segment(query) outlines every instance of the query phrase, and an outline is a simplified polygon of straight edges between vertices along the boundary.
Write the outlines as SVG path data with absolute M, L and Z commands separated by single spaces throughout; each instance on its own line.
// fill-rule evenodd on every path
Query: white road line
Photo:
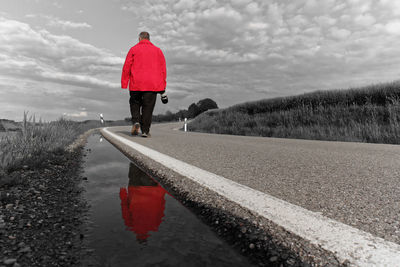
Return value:
M 109 131 L 107 128 L 103 128 L 102 133 L 107 136 L 120 142 L 172 170 L 192 180 L 251 211 L 255 212 L 261 216 L 281 226 L 287 230 L 314 244 L 334 253 L 342 261 L 348 260 L 353 266 L 400 266 L 400 247 L 397 243 L 390 242 L 358 229 L 328 218 L 316 213 L 261 192 L 181 161 L 134 142 Z

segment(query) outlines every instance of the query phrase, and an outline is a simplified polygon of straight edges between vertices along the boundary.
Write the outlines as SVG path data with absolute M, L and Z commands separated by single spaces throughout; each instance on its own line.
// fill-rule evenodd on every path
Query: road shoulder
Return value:
M 186 206 L 190 208 L 215 229 L 218 234 L 224 237 L 232 243 L 240 247 L 240 251 L 253 258 L 253 260 L 261 264 L 266 264 L 279 265 L 280 263 L 291 266 L 306 266 L 309 264 L 321 266 L 326 265 L 338 266 L 347 264 L 347 262 L 338 259 L 335 254 L 315 245 L 284 229 L 284 228 L 265 218 L 261 217 L 253 211 L 245 208 L 237 203 L 233 202 L 209 189 L 159 163 L 152 159 L 128 147 L 123 143 L 102 131 L 103 136 L 119 149 L 123 153 L 156 179 L 169 191 Z

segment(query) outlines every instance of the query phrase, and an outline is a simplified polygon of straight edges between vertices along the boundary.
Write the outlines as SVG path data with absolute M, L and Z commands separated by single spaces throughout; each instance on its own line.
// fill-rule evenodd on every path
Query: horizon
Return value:
M 337 88 L 325 90 L 317 90 L 293 95 L 285 96 L 282 98 L 289 97 L 300 97 L 304 95 L 317 93 L 320 92 L 325 92 L 355 90 L 367 90 L 371 88 L 379 86 L 383 86 L 392 84 L 396 84 L 396 83 L 400 85 L 400 80 L 391 81 L 382 83 L 375 83 L 359 87 L 341 88 Z M 233 104 L 233 105 L 221 108 L 222 107 L 218 107 L 218 109 L 226 109 L 238 105 L 255 103 L 260 101 L 267 100 L 272 100 L 281 98 L 283 97 L 272 97 L 274 98 L 269 98 L 254 100 Z M 50 121 L 43 121 L 45 122 L 49 122 L 61 119 L 65 119 L 74 121 L 79 122 L 92 121 L 96 121 L 100 120 L 100 117 L 97 118 L 85 119 L 68 118 L 67 116 L 63 115 L 59 117 Z M 126 118 L 130 118 L 130 114 L 126 117 L 107 120 L 103 120 L 106 122 L 124 121 Z M 153 116 L 161 115 L 165 115 L 168 110 L 163 113 L 153 114 Z M 36 118 L 36 114 L 30 115 L 28 110 L 27 116 L 28 115 Z M 11 120 L 18 123 L 23 121 L 23 118 L 21 121 L 17 120 Z M 9 120 L 11 119 L 5 118 L 0 118 L 0 120 Z M 186 110 L 187 112 L 188 107 L 182 109 L 177 111 Z M 201 100 L 205 99 L 201 99 L 193 103 L 195 104 Z M 39 121 L 43 118 L 39 117 Z M 152 123 L 157 123 L 156 121 Z M 173 112 L 174 114 L 177 112 Z
M 150 32 L 152 42 L 163 50 L 167 61 L 167 93 L 171 102 L 163 106 L 158 99 L 154 114 L 162 114 L 167 111 L 176 112 L 204 98 L 211 98 L 222 108 L 246 102 L 303 94 L 319 90 L 347 89 L 398 81 L 400 77 L 400 48 L 397 44 L 400 37 L 400 2 L 385 0 L 375 1 L 367 0 L 332 0 L 321 2 L 313 0 L 264 2 L 259 0 L 205 1 L 179 0 L 169 1 L 157 0 L 152 2 L 119 0 L 109 1 L 88 0 L 82 3 L 74 3 L 69 1 L 29 0 L 14 1 L 4 0 L 0 14 L 0 119 L 22 120 L 24 110 L 48 121 L 63 117 L 79 121 L 96 120 L 101 112 L 107 120 L 119 120 L 129 116 L 128 93 L 120 88 L 120 80 L 122 65 L 129 48 L 137 43 L 137 34 L 144 29 Z

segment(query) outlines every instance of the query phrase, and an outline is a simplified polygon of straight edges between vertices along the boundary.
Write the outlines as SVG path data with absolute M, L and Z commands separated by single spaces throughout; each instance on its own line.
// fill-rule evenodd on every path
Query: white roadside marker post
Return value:
M 100 114 L 100 120 L 101 124 L 104 124 L 104 121 L 103 114 Z
M 184 131 L 187 132 L 187 118 L 185 118 L 184 121 Z

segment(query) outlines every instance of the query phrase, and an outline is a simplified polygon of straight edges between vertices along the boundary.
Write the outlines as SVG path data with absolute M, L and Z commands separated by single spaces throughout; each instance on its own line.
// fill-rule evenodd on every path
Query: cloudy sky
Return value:
M 155 113 L 163 113 L 167 110 L 176 111 L 207 97 L 212 98 L 222 107 L 247 101 L 297 94 L 311 91 L 344 88 L 388 81 L 398 80 L 400 76 L 400 0 L 248 0 L 150 0 L 1 0 L 0 7 L 0 118 L 21 120 L 24 110 L 48 120 L 56 119 L 63 115 L 78 120 L 98 118 L 98 113 L 104 113 L 106 119 L 119 119 L 129 116 L 128 91 L 120 89 L 121 70 L 127 52 L 137 41 L 138 32 L 145 30 L 150 32 L 152 42 L 163 50 L 167 61 L 167 90 L 170 100 L 168 105 L 157 104 Z

